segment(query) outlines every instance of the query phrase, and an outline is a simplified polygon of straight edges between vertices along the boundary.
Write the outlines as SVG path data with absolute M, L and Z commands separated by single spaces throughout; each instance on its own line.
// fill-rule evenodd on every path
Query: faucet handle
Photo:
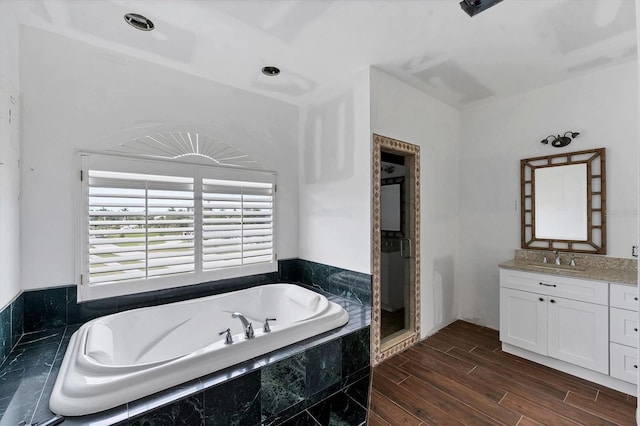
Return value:
M 249 323 L 246 328 L 245 331 L 245 337 L 248 339 L 253 339 L 255 336 L 253 327 L 251 323 Z
M 271 332 L 271 329 L 269 325 L 269 321 L 276 321 L 276 318 L 266 318 L 263 330 L 266 334 L 267 333 Z
M 219 333 L 219 335 L 222 335 L 226 333 L 225 340 L 225 345 L 228 345 L 233 343 L 233 339 L 231 334 L 230 332 L 230 328 L 227 328 L 227 329 Z

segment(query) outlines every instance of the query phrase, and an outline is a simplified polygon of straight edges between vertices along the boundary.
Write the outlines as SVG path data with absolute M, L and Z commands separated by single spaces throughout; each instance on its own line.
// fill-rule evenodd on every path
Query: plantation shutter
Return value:
M 274 262 L 273 239 L 273 183 L 237 181 L 202 178 L 202 218 L 203 224 L 202 245 L 202 265 L 204 271 L 233 267 L 239 267 L 247 265 Z
M 81 153 L 79 226 L 78 243 L 79 273 L 78 300 L 83 301 L 170 288 L 225 279 L 277 271 L 274 224 L 275 198 L 275 174 L 268 171 L 200 166 L 185 163 L 87 153 Z
M 194 178 L 92 170 L 88 170 L 88 234 L 89 284 L 117 282 L 165 276 L 181 273 L 194 272 Z

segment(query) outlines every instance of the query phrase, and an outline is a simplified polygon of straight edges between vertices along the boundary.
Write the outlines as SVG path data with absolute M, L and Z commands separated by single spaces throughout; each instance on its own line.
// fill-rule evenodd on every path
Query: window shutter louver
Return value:
M 89 170 L 89 284 L 146 278 L 194 271 L 194 211 L 193 178 L 147 175 Z
M 203 179 L 202 184 L 203 212 L 203 269 L 205 270 L 273 261 L 273 185 L 269 183 L 243 182 L 208 179 Z

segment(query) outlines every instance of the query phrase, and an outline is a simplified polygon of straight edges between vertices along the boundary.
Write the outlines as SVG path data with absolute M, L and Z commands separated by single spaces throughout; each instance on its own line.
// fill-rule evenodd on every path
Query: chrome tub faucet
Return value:
M 242 322 L 245 334 L 245 338 L 247 339 L 251 339 L 255 337 L 253 327 L 252 325 L 241 312 L 235 312 L 232 314 L 232 318 L 238 318 Z

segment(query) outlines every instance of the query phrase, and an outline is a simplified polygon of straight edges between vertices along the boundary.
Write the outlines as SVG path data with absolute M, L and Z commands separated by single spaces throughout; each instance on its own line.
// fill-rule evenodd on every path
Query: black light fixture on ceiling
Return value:
M 477 14 L 501 2 L 503 0 L 462 0 L 459 4 L 462 9 L 470 16 L 472 17 Z
M 558 148 L 563 147 L 569 145 L 572 141 L 574 139 L 581 133 L 575 132 L 567 131 L 563 136 L 557 135 L 558 136 L 551 135 L 541 141 L 542 144 L 549 144 L 550 141 L 551 145 Z

